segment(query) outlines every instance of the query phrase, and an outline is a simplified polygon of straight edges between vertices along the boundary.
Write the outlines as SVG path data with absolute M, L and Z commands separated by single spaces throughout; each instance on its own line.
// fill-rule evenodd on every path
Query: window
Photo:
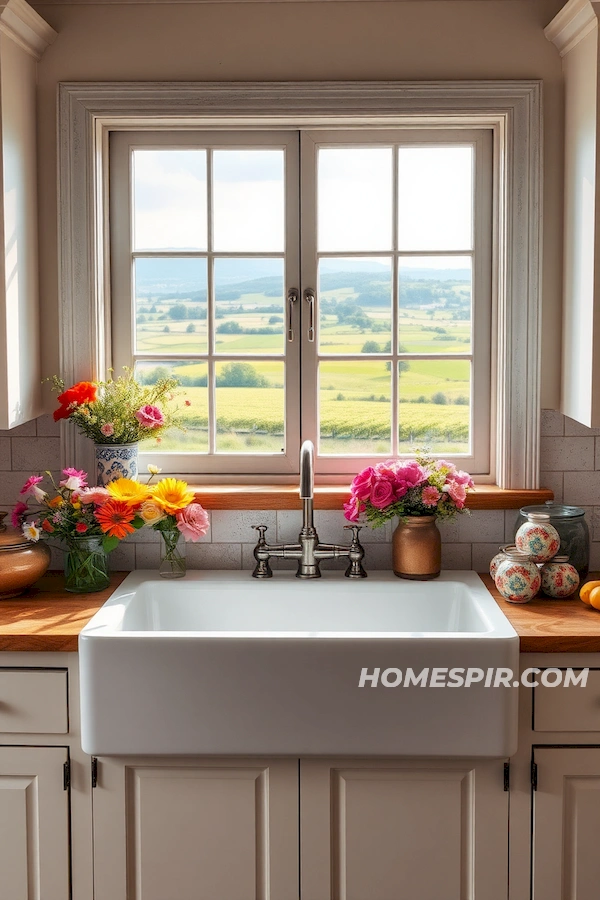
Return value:
M 468 418 L 468 454 L 456 442 L 458 460 L 482 473 L 479 479 L 510 488 L 537 488 L 539 445 L 541 95 L 539 82 L 206 84 L 63 84 L 59 90 L 61 372 L 66 380 L 105 376 L 107 369 L 140 353 L 140 363 L 205 364 L 207 373 L 206 451 L 197 454 L 201 473 L 240 482 L 242 469 L 286 481 L 297 471 L 297 429 L 321 442 L 320 469 L 328 479 L 344 481 L 362 462 L 362 446 L 347 458 L 334 452 L 336 440 L 379 440 L 384 406 L 389 408 L 391 450 L 403 449 L 400 423 L 417 412 L 412 381 L 424 377 L 423 362 L 450 373 L 436 405 L 439 439 L 445 439 L 442 418 L 458 411 Z M 187 244 L 141 250 L 127 215 L 112 223 L 129 231 L 117 245 L 125 249 L 120 262 L 109 247 L 109 146 L 119 132 L 127 132 L 150 150 L 155 135 L 161 149 L 181 150 L 182 139 L 206 153 L 207 215 L 212 184 L 208 160 L 213 151 L 283 150 L 288 161 L 299 143 L 300 192 L 289 161 L 284 164 L 285 240 L 283 251 L 208 247 L 186 251 Z M 231 324 L 218 335 L 229 340 L 227 354 L 216 344 L 217 298 L 210 281 L 220 254 L 231 258 L 285 260 L 284 286 L 311 290 L 291 304 L 293 341 L 286 340 L 279 356 L 266 341 L 282 337 L 265 333 L 260 353 L 235 353 L 232 344 L 241 336 Z M 392 156 L 391 244 L 374 246 L 365 240 L 319 245 L 319 158 L 358 151 L 385 151 Z M 187 356 L 180 350 L 144 354 L 132 322 L 134 257 L 146 253 L 147 267 L 161 255 L 180 258 L 187 252 L 190 266 L 205 257 L 206 288 L 198 287 L 198 308 L 206 289 L 206 320 L 187 318 L 185 335 L 200 338 L 206 322 L 206 347 Z M 455 227 L 451 246 L 430 230 L 431 244 L 426 248 L 413 225 L 403 229 L 400 218 L 418 178 L 401 174 L 399 160 L 419 150 L 464 149 L 470 146 L 474 162 L 472 244 Z M 256 369 L 282 364 L 287 430 L 273 453 L 248 451 L 231 457 L 217 449 L 217 421 L 232 372 L 223 366 L 247 362 Z M 436 278 L 431 327 L 430 340 L 410 341 L 402 318 L 419 306 L 418 270 L 436 264 L 444 274 L 443 257 L 471 261 L 471 323 L 457 342 L 459 318 L 437 325 L 441 300 L 467 298 L 469 265 L 459 267 L 459 279 Z M 327 405 L 347 403 L 336 378 L 345 363 L 384 368 L 390 386 L 375 392 L 372 380 L 356 379 L 354 386 L 378 414 L 367 425 L 372 433 L 334 436 L 325 415 Z M 345 280 L 351 260 L 372 267 L 369 292 L 380 298 L 374 303 L 343 307 L 343 284 L 332 287 L 331 278 Z M 82 467 L 90 466 L 90 444 L 67 428 L 62 438 L 63 460 Z M 111 317 L 111 302 L 129 291 L 128 324 L 122 329 Z M 317 294 L 313 341 L 308 338 L 311 293 Z M 390 281 L 389 338 L 381 301 Z M 348 219 L 347 202 L 358 202 L 347 191 L 338 198 Z M 268 384 L 259 379 L 246 390 L 282 389 Z M 287 332 L 289 307 L 284 295 L 283 322 Z M 388 265 L 391 279 L 373 279 Z M 365 339 L 358 348 L 356 338 L 362 326 Z M 360 202 L 374 200 L 368 188 Z M 320 302 L 329 290 L 329 310 Z M 123 197 L 128 198 L 126 162 Z M 451 385 L 459 402 L 449 403 Z M 355 338 L 338 351 L 349 333 Z M 486 447 L 477 437 L 486 432 Z M 333 165 L 334 178 L 343 173 Z
M 352 472 L 369 459 L 412 454 L 417 447 L 457 461 L 476 475 L 490 475 L 493 358 L 491 338 L 493 136 L 490 129 L 406 129 L 313 130 L 268 132 L 118 132 L 111 136 L 112 345 L 114 366 L 133 365 L 139 379 L 150 384 L 167 371 L 179 377 L 186 395 L 186 433 L 175 431 L 149 450 L 166 472 L 290 472 L 296 469 L 300 437 L 314 439 L 318 472 L 330 474 Z

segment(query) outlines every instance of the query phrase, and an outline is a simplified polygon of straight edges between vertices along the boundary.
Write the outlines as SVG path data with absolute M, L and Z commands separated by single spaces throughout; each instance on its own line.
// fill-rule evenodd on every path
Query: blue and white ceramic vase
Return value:
M 96 482 L 98 486 L 105 487 L 110 482 L 119 478 L 128 478 L 136 481 L 138 477 L 138 442 L 127 444 L 95 444 L 96 470 Z

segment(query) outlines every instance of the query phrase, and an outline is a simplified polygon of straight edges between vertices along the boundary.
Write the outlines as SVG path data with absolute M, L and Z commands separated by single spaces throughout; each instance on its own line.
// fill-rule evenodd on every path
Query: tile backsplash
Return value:
M 543 410 L 541 416 L 541 465 L 540 484 L 553 490 L 556 499 L 585 507 L 591 536 L 591 568 L 600 570 L 600 429 L 589 429 L 555 411 Z M 256 534 L 250 526 L 265 523 L 269 529 L 267 538 L 281 542 L 296 541 L 301 522 L 301 511 L 235 511 L 215 510 L 210 513 L 211 527 L 207 535 L 196 544 L 186 544 L 188 568 L 231 569 L 251 569 L 254 562 L 252 553 Z M 60 464 L 59 428 L 47 415 L 10 431 L 0 431 L 0 509 L 10 508 L 16 500 L 20 489 L 28 475 L 46 470 L 58 471 Z M 485 572 L 499 544 L 513 540 L 517 510 L 476 511 L 439 526 L 442 533 L 442 566 L 447 569 L 472 569 Z M 127 539 L 110 555 L 112 569 L 158 568 L 159 536 L 150 529 L 144 529 Z M 365 565 L 367 569 L 389 569 L 391 564 L 391 525 L 375 531 L 363 529 L 361 535 L 366 551 Z M 316 511 L 315 520 L 321 541 L 347 543 L 349 534 L 343 531 L 344 520 L 341 511 Z M 323 568 L 345 568 L 345 560 L 324 562 Z M 55 551 L 51 567 L 62 567 L 62 553 Z M 273 561 L 273 568 L 296 566 L 293 561 Z

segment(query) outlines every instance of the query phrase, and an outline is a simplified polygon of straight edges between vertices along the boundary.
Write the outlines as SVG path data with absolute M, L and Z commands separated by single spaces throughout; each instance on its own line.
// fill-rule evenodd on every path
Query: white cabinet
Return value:
M 36 114 L 36 64 L 47 46 L 57 37 L 56 32 L 23 0 L 0 0 L 0 239 L 2 243 L 0 258 L 0 427 L 6 430 L 41 414 L 40 335 L 41 331 L 38 298 Z
M 506 900 L 508 888 L 508 793 L 504 791 L 503 762 L 361 760 L 301 760 L 301 900 L 390 900 L 402 897 L 418 900 L 458 900 L 469 896 L 481 900 Z
M 64 767 L 68 755 L 65 747 L 32 747 L 0 746 L 0 896 L 5 900 L 70 900 L 69 845 L 69 813 L 68 792 L 64 786 Z
M 535 760 L 537 767 L 537 789 L 534 794 L 533 809 L 533 861 L 532 900 L 597 900 L 600 892 L 600 854 L 598 850 L 598 837 L 600 833 L 600 747 L 579 748 L 535 748 Z
M 95 900 L 299 900 L 388 900 L 405 895 L 413 900 L 459 900 L 470 895 L 480 900 L 506 900 L 508 887 L 508 795 L 504 790 L 502 761 L 491 762 L 367 760 L 301 760 L 299 773 L 297 760 L 124 760 L 100 759 L 93 801 L 95 856 Z
M 97 784 L 93 795 L 95 900 L 285 900 L 298 900 L 298 760 L 220 759 L 160 759 L 98 760 Z

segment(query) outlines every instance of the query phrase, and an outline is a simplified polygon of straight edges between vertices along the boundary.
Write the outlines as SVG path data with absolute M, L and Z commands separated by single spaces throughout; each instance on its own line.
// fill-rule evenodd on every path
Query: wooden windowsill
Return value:
M 211 484 L 192 486 L 196 493 L 196 499 L 208 509 L 221 510 L 285 510 L 302 509 L 297 485 L 225 485 Z M 553 500 L 553 491 L 542 488 L 535 490 L 504 490 L 495 485 L 481 485 L 468 496 L 467 508 L 474 510 L 516 509 L 526 505 L 542 504 L 547 500 Z M 342 485 L 316 485 L 314 495 L 314 505 L 316 509 L 327 510 L 341 510 L 343 504 L 349 497 L 349 488 Z

